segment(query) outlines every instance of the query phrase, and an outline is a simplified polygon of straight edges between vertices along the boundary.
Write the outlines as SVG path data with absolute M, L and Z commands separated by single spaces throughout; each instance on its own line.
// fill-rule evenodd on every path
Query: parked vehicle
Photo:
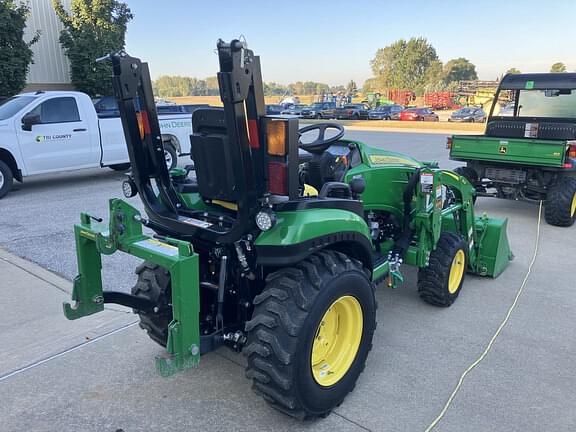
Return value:
M 500 82 L 483 135 L 455 135 L 448 139 L 447 146 L 450 150 L 450 159 L 467 163 L 454 171 L 467 178 L 474 187 L 478 196 L 488 196 L 510 200 L 545 201 L 545 219 L 549 224 L 559 226 L 572 226 L 576 221 L 576 73 L 543 73 L 539 74 L 511 74 L 504 76 Z M 509 99 L 511 95 L 514 99 L 504 113 L 498 110 L 502 99 Z
M 496 107 L 493 114 L 501 117 L 506 116 L 514 116 L 514 112 L 515 104 L 514 102 L 511 102 L 507 103 L 501 107 L 499 112 L 496 112 Z
M 112 96 L 105 96 L 93 99 L 94 107 L 97 113 L 100 118 L 109 117 L 119 117 L 119 108 L 116 99 Z M 159 115 L 166 114 L 174 114 L 191 113 L 199 108 L 206 108 L 210 106 L 207 104 L 181 104 L 158 102 L 156 105 L 156 110 Z M 139 106 L 138 101 L 137 104 Z
M 426 121 L 435 122 L 439 121 L 438 115 L 428 108 L 410 108 L 400 112 L 399 119 L 403 121 Z
M 369 119 L 369 109 L 368 105 L 362 104 L 347 104 L 334 110 L 335 117 L 338 119 L 347 119 L 352 120 Z
M 285 108 L 281 105 L 275 104 L 269 104 L 271 105 L 266 105 L 266 115 L 280 115 L 284 109 Z
M 387 120 L 398 119 L 400 112 L 406 108 L 404 106 L 395 104 L 391 105 L 382 105 L 374 109 L 369 111 L 369 119 L 374 120 Z
M 301 115 L 302 118 L 315 119 L 328 119 L 335 118 L 336 102 L 319 102 L 318 103 L 314 103 L 308 107 L 303 109 Z
M 14 178 L 22 183 L 24 177 L 40 174 L 106 166 L 116 170 L 127 170 L 130 166 L 121 120 L 108 114 L 99 117 L 89 96 L 81 92 L 65 91 L 52 91 L 48 92 L 25 93 L 11 98 L 0 104 L 0 198 L 11 190 Z M 166 162 L 171 169 L 176 165 L 178 154 L 189 154 L 189 144 L 192 131 L 191 113 L 163 115 L 159 117 Z
M 474 107 L 467 107 L 454 111 L 448 120 L 450 122 L 470 122 L 472 123 L 477 122 L 482 123 L 486 121 L 486 112 L 482 108 Z
M 302 114 L 302 110 L 308 107 L 304 104 L 296 104 L 282 111 L 281 114 L 286 115 L 294 115 L 300 117 Z

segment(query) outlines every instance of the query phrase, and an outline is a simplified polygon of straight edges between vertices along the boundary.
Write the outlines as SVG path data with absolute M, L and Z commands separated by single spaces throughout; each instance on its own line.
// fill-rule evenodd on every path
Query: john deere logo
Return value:
M 506 154 L 507 152 L 507 147 L 503 146 L 500 146 L 499 149 L 499 153 L 502 154 Z
M 44 141 L 44 136 L 40 136 L 40 135 L 35 138 L 36 142 L 40 142 Z

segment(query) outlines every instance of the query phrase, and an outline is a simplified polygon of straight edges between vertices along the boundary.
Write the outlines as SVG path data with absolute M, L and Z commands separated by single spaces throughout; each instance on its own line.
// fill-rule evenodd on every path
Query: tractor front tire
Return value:
M 448 232 L 443 232 L 438 241 L 436 248 L 430 254 L 429 265 L 419 269 L 417 282 L 419 296 L 426 302 L 435 306 L 448 307 L 455 301 L 459 294 L 463 284 L 468 263 L 468 243 L 459 235 Z
M 265 289 L 254 299 L 255 309 L 251 320 L 245 324 L 248 335 L 247 345 L 243 350 L 248 362 L 246 376 L 253 380 L 253 389 L 275 408 L 289 415 L 302 419 L 328 415 L 332 409 L 339 405 L 354 387 L 358 377 L 365 367 L 365 362 L 372 345 L 372 339 L 376 324 L 375 319 L 376 304 L 373 286 L 368 273 L 360 262 L 336 251 L 325 250 L 314 254 L 293 267 L 281 269 L 267 276 Z
M 144 298 L 155 302 L 157 306 L 154 311 L 141 311 L 133 310 L 140 316 L 140 321 L 139 326 L 146 331 L 150 338 L 162 346 L 166 347 L 168 336 L 168 327 L 172 319 L 172 309 L 170 305 L 171 293 L 171 278 L 168 270 L 156 264 L 146 261 L 137 267 L 136 272 L 138 278 L 137 282 L 131 291 L 132 295 Z
M 562 177 L 559 181 L 550 188 L 547 194 L 545 205 L 545 219 L 548 224 L 556 226 L 565 227 L 572 226 L 576 220 L 576 178 L 572 177 Z

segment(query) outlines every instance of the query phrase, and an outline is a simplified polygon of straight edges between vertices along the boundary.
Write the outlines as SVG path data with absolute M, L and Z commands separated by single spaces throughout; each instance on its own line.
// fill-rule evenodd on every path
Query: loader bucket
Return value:
M 476 263 L 472 263 L 476 274 L 484 276 L 496 277 L 502 273 L 514 256 L 511 251 L 507 235 L 507 219 L 489 218 L 485 216 L 476 219 L 476 228 L 478 243 Z

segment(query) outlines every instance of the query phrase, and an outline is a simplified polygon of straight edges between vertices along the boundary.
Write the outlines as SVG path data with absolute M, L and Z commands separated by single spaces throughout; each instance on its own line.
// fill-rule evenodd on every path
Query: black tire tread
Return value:
M 576 192 L 576 178 L 572 177 L 562 177 L 558 182 L 551 187 L 548 191 L 545 204 L 545 219 L 548 224 L 561 227 L 568 227 L 573 225 L 576 219 L 576 214 L 573 218 L 570 214 L 570 208 L 573 197 Z
M 446 307 L 450 306 L 455 300 L 459 293 L 460 289 L 453 295 L 448 295 L 445 288 L 450 272 L 453 258 L 458 249 L 462 248 L 466 255 L 466 264 L 468 259 L 466 243 L 460 235 L 449 232 L 443 232 L 438 241 L 436 249 L 431 252 L 428 266 L 419 269 L 417 286 L 419 296 L 426 302 L 435 306 Z M 464 273 L 462 281 L 463 282 L 465 276 Z
M 248 335 L 248 343 L 243 351 L 248 361 L 246 376 L 253 380 L 253 389 L 275 408 L 293 417 L 301 419 L 308 417 L 328 415 L 328 412 L 310 415 L 299 402 L 292 390 L 294 383 L 294 372 L 291 368 L 295 354 L 299 335 L 309 310 L 325 280 L 333 278 L 345 271 L 358 270 L 365 274 L 361 263 L 348 257 L 342 253 L 330 250 L 324 250 L 309 257 L 294 267 L 281 269 L 268 276 L 266 289 L 254 299 L 255 308 L 253 318 L 245 324 Z
M 138 277 L 137 283 L 132 289 L 132 295 L 139 296 L 157 302 L 160 306 L 163 301 L 167 302 L 170 297 L 170 274 L 166 269 L 156 264 L 145 261 L 137 267 L 135 272 Z M 172 318 L 171 309 L 167 308 L 159 313 L 139 311 L 133 311 L 140 316 L 139 326 L 146 331 L 149 337 L 161 346 L 165 347 L 167 343 L 168 333 L 168 326 Z

